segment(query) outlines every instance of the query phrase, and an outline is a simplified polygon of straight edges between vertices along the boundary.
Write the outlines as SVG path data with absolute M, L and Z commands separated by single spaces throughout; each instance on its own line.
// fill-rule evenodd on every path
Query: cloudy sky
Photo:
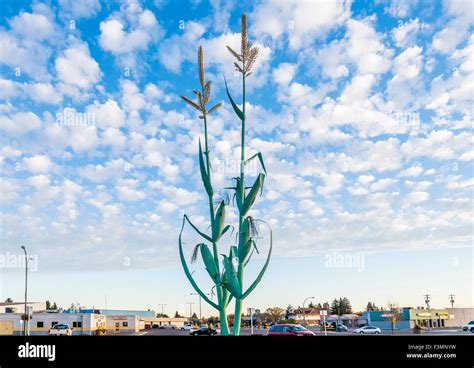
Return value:
M 346 295 L 356 308 L 364 308 L 369 299 L 382 306 L 390 300 L 405 305 L 422 305 L 424 292 L 433 295 L 433 306 L 447 306 L 449 293 L 457 294 L 457 305 L 473 305 L 472 198 L 472 114 L 474 90 L 474 9 L 471 1 L 269 1 L 245 2 L 216 0 L 181 2 L 169 0 L 101 2 L 97 1 L 2 1 L 0 24 L 0 82 L 1 254 L 5 262 L 1 269 L 0 297 L 22 300 L 24 270 L 13 262 L 24 243 L 38 264 L 31 276 L 30 298 L 40 300 L 51 299 L 66 307 L 74 301 L 89 306 L 119 308 L 159 308 L 156 303 L 166 303 L 169 314 L 185 308 L 187 300 L 197 302 L 178 262 L 177 239 L 184 212 L 204 229 L 208 226 L 207 203 L 198 172 L 196 147 L 203 128 L 195 111 L 178 97 L 191 94 L 198 85 L 196 57 L 199 44 L 204 48 L 207 78 L 213 81 L 212 101 L 225 103 L 209 121 L 214 187 L 228 187 L 238 168 L 240 126 L 225 95 L 222 75 L 226 76 L 235 99 L 240 100 L 239 79 L 225 45 L 239 49 L 240 13 L 248 13 L 249 34 L 261 51 L 248 85 L 247 155 L 262 151 L 268 171 L 265 190 L 250 214 L 267 221 L 274 230 L 274 256 L 265 278 L 247 303 L 262 308 L 272 305 L 300 305 L 305 297 L 314 295 L 321 302 Z M 205 288 L 211 287 L 199 262 L 195 274 Z M 247 279 L 255 275 L 263 261 L 258 257 L 250 264 Z M 188 255 L 195 238 L 186 232 Z M 227 220 L 236 223 L 236 212 L 232 208 Z M 224 251 L 233 239 L 229 236 L 220 245 Z M 265 235 L 261 240 L 262 254 L 268 248 Z

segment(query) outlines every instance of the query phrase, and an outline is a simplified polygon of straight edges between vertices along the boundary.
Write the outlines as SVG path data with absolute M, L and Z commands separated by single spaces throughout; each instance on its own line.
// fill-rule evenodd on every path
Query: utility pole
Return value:
M 28 270 L 28 255 L 25 246 L 21 246 L 25 254 L 25 293 L 24 312 L 25 318 L 23 322 L 23 328 L 24 336 L 28 335 L 27 334 L 27 330 L 26 326 L 27 322 L 27 318 L 29 318 L 29 315 L 27 315 L 27 290 Z
M 161 306 L 161 315 L 163 318 L 164 312 L 164 306 L 168 305 L 166 304 L 160 303 L 162 304 L 158 304 L 158 306 Z
M 192 305 L 196 304 L 193 302 L 188 302 L 185 304 L 189 304 L 190 309 L 189 320 L 190 318 L 190 323 L 193 323 L 191 322 L 192 320 Z
M 427 294 L 424 295 L 425 299 L 425 302 L 427 306 L 428 311 L 430 315 L 429 318 L 430 318 L 429 321 L 428 328 L 431 328 L 431 314 L 430 303 L 431 295 Z
M 196 293 L 190 293 L 190 295 L 197 296 L 199 296 L 199 318 L 201 321 L 202 317 L 202 298 L 200 294 Z M 205 295 L 210 295 L 209 293 L 205 293 Z
M 449 296 L 450 298 L 451 308 L 454 308 L 455 296 L 454 294 L 450 294 Z

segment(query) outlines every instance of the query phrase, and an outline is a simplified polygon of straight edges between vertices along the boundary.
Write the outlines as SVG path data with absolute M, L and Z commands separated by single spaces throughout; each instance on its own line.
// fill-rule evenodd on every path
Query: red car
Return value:
M 144 327 L 146 329 L 151 329 L 152 327 L 152 325 L 150 324 L 145 324 Z
M 269 336 L 313 336 L 315 335 L 312 331 L 308 330 L 302 326 L 295 324 L 279 324 L 272 326 L 269 330 L 267 334 Z

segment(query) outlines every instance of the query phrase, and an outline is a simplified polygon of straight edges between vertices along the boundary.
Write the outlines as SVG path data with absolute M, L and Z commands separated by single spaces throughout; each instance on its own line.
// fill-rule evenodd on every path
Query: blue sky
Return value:
M 274 257 L 263 282 L 247 302 L 258 307 L 296 305 L 311 294 L 320 302 L 346 295 L 359 310 L 370 300 L 381 306 L 390 300 L 405 305 L 421 305 L 423 292 L 433 294 L 433 305 L 446 306 L 450 292 L 456 294 L 459 305 L 473 306 L 472 199 L 472 108 L 474 60 L 473 5 L 468 1 L 266 1 L 248 2 L 226 1 L 134 1 L 110 2 L 61 0 L 49 2 L 4 1 L 1 6 L 0 31 L 0 74 L 1 255 L 17 255 L 23 243 L 37 259 L 37 270 L 31 274 L 31 298 L 54 300 L 65 307 L 75 301 L 87 306 L 103 306 L 105 293 L 110 307 L 157 308 L 156 303 L 166 303 L 170 313 L 184 306 L 192 290 L 179 265 L 177 238 L 183 213 L 189 214 L 200 227 L 207 227 L 206 200 L 197 169 L 197 141 L 203 127 L 194 111 L 178 97 L 191 95 L 197 84 L 197 47 L 203 45 L 207 78 L 213 81 L 212 102 L 225 102 L 209 123 L 215 187 L 227 187 L 238 166 L 239 125 L 222 89 L 224 74 L 235 97 L 239 99 L 239 78 L 234 74 L 232 58 L 225 47 L 239 45 L 240 13 L 248 13 L 250 35 L 261 51 L 248 85 L 247 155 L 262 151 L 269 174 L 265 190 L 251 214 L 267 221 L 274 230 Z M 11 264 L 1 268 L 0 298 L 22 299 L 23 270 Z M 256 274 L 263 260 L 255 258 L 247 277 Z M 209 282 L 198 263 L 195 274 L 203 285 Z M 191 233 L 186 233 L 189 255 L 194 240 Z M 331 261 L 342 255 L 346 261 L 336 267 Z M 236 212 L 232 209 L 227 219 L 236 222 Z

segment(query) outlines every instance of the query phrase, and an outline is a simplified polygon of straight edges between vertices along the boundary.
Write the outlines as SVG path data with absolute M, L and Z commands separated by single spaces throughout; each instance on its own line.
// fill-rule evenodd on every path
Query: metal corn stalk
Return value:
M 232 298 L 228 290 L 224 287 L 225 277 L 220 271 L 217 245 L 220 238 L 224 234 L 229 230 L 230 226 L 225 226 L 225 202 L 221 200 L 215 212 L 214 207 L 214 194 L 211 177 L 211 172 L 210 157 L 208 143 L 208 129 L 207 116 L 221 106 L 221 102 L 207 111 L 207 105 L 210 98 L 211 82 L 205 80 L 204 70 L 203 51 L 201 46 L 198 52 L 198 61 L 199 79 L 201 87 L 201 91 L 193 91 L 197 97 L 197 103 L 184 96 L 180 97 L 202 114 L 198 117 L 203 120 L 204 130 L 204 153 L 202 150 L 201 142 L 199 139 L 199 164 L 201 176 L 204 188 L 207 194 L 209 203 L 209 212 L 211 227 L 211 235 L 208 235 L 198 229 L 191 221 L 187 215 L 184 215 L 181 231 L 179 235 L 179 249 L 180 259 L 185 273 L 191 284 L 195 290 L 206 302 L 219 311 L 221 326 L 221 335 L 229 335 L 228 323 L 226 313 L 226 309 Z M 216 289 L 217 303 L 212 302 L 196 283 L 190 271 L 183 253 L 182 233 L 186 222 L 208 243 L 200 243 L 196 245 L 192 260 L 196 260 L 199 250 L 201 255 L 204 265 Z M 212 251 L 209 249 L 208 242 L 212 247 Z
M 248 40 L 247 35 L 246 15 L 243 14 L 241 20 L 241 49 L 239 54 L 227 45 L 228 50 L 237 60 L 234 64 L 236 71 L 242 74 L 242 111 L 236 104 L 232 98 L 225 80 L 225 84 L 227 95 L 235 113 L 241 121 L 241 153 L 240 176 L 236 178 L 235 197 L 239 215 L 238 247 L 232 246 L 229 256 L 224 256 L 224 274 L 226 278 L 225 286 L 235 300 L 234 326 L 233 331 L 234 335 L 240 335 L 243 300 L 252 292 L 261 280 L 268 266 L 272 249 L 272 233 L 270 227 L 270 245 L 265 264 L 256 278 L 244 292 L 244 269 L 253 254 L 253 249 L 257 250 L 253 229 L 254 229 L 256 220 L 246 215 L 253 205 L 258 193 L 263 190 L 265 177 L 267 173 L 265 167 L 262 154 L 258 153 L 246 160 L 245 156 L 246 100 L 246 78 L 252 74 L 251 70 L 257 58 L 259 50 L 257 47 L 252 47 L 252 43 Z M 258 175 L 249 191 L 247 192 L 245 172 L 245 166 L 256 157 L 259 161 L 264 172 Z M 265 224 L 265 221 L 257 220 Z

